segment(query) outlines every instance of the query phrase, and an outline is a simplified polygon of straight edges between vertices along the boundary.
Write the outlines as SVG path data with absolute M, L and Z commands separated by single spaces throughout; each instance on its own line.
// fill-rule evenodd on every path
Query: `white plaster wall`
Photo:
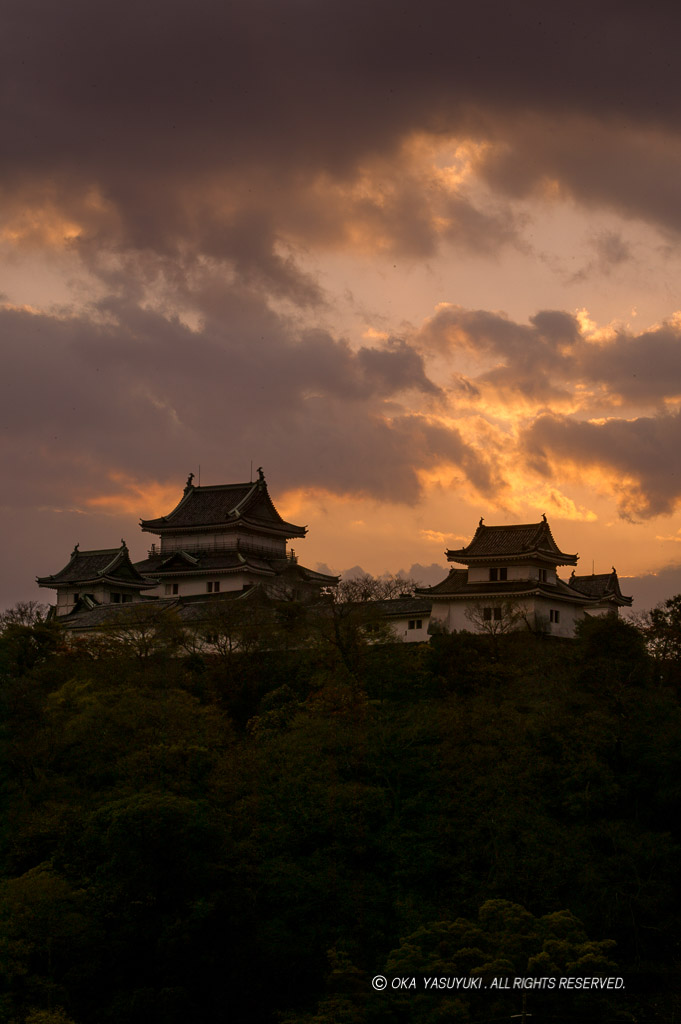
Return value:
M 220 581 L 220 592 L 242 590 L 245 584 L 254 583 L 259 579 L 245 572 L 240 572 L 222 576 L 210 574 L 194 577 L 184 577 L 178 576 L 172 579 L 164 580 L 156 587 L 144 593 L 160 597 L 175 596 L 208 595 L 207 582 Z M 166 583 L 178 583 L 178 595 L 167 595 L 165 591 Z
M 74 603 L 74 591 L 57 590 L 56 613 L 58 615 L 68 614 L 67 613 L 72 610 Z
M 81 596 L 89 593 L 99 604 L 110 604 L 112 591 L 121 594 L 130 594 L 131 602 L 142 600 L 138 591 L 127 591 L 124 587 L 119 588 L 102 585 L 97 586 L 83 585 L 78 588 L 60 589 L 57 593 L 56 614 L 61 615 L 67 614 L 73 610 L 77 594 Z
M 553 602 L 549 599 L 532 597 L 513 603 L 514 609 L 523 614 L 529 623 L 543 627 L 549 635 L 570 637 L 574 635 L 575 623 L 584 616 L 582 607 L 561 601 Z M 442 624 L 445 629 L 451 632 L 465 630 L 471 632 L 483 631 L 479 619 L 484 607 L 504 606 L 503 598 L 484 597 L 474 601 L 458 600 L 449 602 L 434 600 L 431 615 L 432 620 Z M 560 619 L 559 623 L 550 623 L 550 612 L 552 607 L 560 612 Z M 473 620 L 466 613 L 472 610 L 476 611 Z M 522 630 L 526 627 L 521 620 L 517 627 Z
M 390 619 L 389 624 L 396 637 L 404 642 L 425 642 L 429 641 L 430 637 L 428 633 L 429 618 L 426 614 L 419 616 L 412 616 L 401 618 Z M 408 629 L 409 621 L 421 618 L 422 625 L 420 629 Z

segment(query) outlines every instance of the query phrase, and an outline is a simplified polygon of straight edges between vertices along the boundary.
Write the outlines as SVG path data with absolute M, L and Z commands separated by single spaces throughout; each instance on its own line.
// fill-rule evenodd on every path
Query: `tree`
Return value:
M 46 620 L 48 609 L 47 605 L 32 600 L 25 602 L 20 602 L 0 614 L 0 634 L 4 633 L 10 626 L 24 626 L 31 627 Z
M 386 574 L 380 577 L 375 577 L 367 574 L 342 579 L 335 591 L 335 599 L 337 603 L 352 603 L 385 600 L 408 596 L 413 596 L 416 589 L 420 584 L 413 578 L 390 574 Z
M 633 623 L 642 635 L 647 648 L 655 663 L 655 675 L 658 681 L 678 684 L 681 680 L 681 595 L 676 595 L 653 609 L 633 619 Z
M 157 654 L 175 654 L 180 647 L 184 636 L 181 624 L 174 610 L 161 608 L 153 601 L 121 606 L 102 627 L 101 634 L 97 639 L 96 645 L 113 653 L 127 653 L 142 662 Z

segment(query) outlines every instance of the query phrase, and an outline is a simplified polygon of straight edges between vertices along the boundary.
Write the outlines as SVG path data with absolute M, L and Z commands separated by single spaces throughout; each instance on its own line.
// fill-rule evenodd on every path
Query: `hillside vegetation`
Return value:
M 0 641 L 5 813 L 0 950 L 4 980 L 0 1019 L 15 1024 L 204 1024 L 225 1018 L 262 1024 L 373 1024 L 503 1020 L 521 1012 L 519 991 L 373 991 L 372 976 L 619 975 L 627 987 L 618 993 L 529 991 L 526 1005 L 534 1020 L 670 1021 L 680 1013 L 678 849 L 681 836 L 681 727 L 674 648 L 621 621 L 591 620 L 574 642 L 531 636 L 435 636 L 427 646 L 368 642 L 357 621 L 329 622 L 307 646 L 294 642 L 300 614 L 292 607 L 280 609 L 276 643 L 251 633 L 247 649 L 178 654 L 176 637 L 142 647 L 125 638 L 66 650 L 60 630 L 42 622 L 7 621 Z

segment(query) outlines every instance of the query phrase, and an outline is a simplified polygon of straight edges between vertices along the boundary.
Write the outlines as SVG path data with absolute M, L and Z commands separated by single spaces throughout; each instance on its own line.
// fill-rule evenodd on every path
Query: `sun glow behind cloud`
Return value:
M 167 514 L 178 502 L 180 495 L 176 484 L 166 484 L 152 480 L 142 482 L 132 479 L 123 472 L 110 472 L 109 477 L 116 489 L 106 493 L 93 495 L 87 498 L 85 503 L 88 508 L 116 516 L 135 515 L 141 518 L 151 518 Z
M 443 536 L 467 536 L 479 517 L 533 521 L 544 511 L 591 545 L 605 524 L 627 558 L 663 558 L 639 522 L 672 518 L 660 536 L 675 535 L 681 491 L 681 317 L 676 310 L 681 258 L 678 182 L 681 165 L 672 32 L 647 49 L 639 46 L 641 27 L 604 9 L 572 20 L 545 9 L 536 20 L 512 13 L 490 19 L 485 7 L 446 10 L 427 3 L 417 21 L 374 18 L 372 4 L 293 7 L 274 33 L 262 31 L 276 7 L 211 6 L 211 34 L 166 18 L 162 48 L 155 27 L 123 0 L 106 26 L 107 50 L 94 47 L 93 27 L 109 8 L 64 30 L 62 9 L 45 5 L 13 35 L 2 66 L 12 90 L 0 194 L 4 303 L 0 311 L 6 358 L 3 450 L 9 453 L 18 508 L 87 508 L 90 519 L 167 513 L 198 460 L 213 466 L 215 481 L 244 478 L 243 465 L 263 463 L 285 518 L 309 524 L 319 562 L 366 563 L 373 571 L 441 555 Z M 461 47 L 453 64 L 451 38 L 485 38 L 485 53 Z M 588 54 L 599 74 L 574 75 L 574 53 Z M 126 52 L 125 77 L 109 60 Z

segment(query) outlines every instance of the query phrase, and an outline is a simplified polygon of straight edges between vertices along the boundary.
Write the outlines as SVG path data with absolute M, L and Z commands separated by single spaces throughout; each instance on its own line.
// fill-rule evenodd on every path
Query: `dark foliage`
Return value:
M 624 622 L 589 621 L 574 642 L 552 642 L 541 636 L 435 636 L 428 646 L 368 642 L 359 622 L 329 616 L 307 644 L 300 643 L 302 614 L 294 606 L 279 619 L 288 640 L 219 653 L 153 651 L 143 658 L 125 645 L 64 649 L 60 632 L 42 622 L 8 623 L 0 640 L 5 816 L 0 945 L 4 992 L 0 1016 L 12 1024 L 204 1024 L 226 1016 L 261 1024 L 381 1024 L 385 1021 L 478 1021 L 520 1013 L 519 993 L 374 993 L 373 974 L 620 974 L 627 980 L 624 994 L 528 995 L 537 1013 L 593 1020 L 669 1020 L 679 1012 L 675 969 L 681 912 L 677 879 L 681 824 L 681 719 L 676 688 L 662 678 L 649 637 Z

